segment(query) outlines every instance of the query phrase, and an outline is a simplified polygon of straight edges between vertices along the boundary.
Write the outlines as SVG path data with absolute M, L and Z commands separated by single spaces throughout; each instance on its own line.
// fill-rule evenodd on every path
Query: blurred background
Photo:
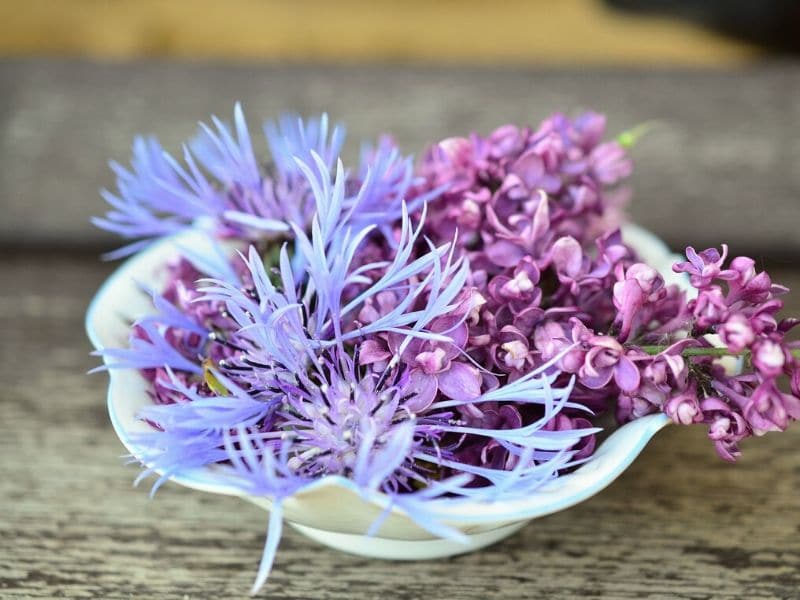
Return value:
M 130 139 L 137 133 L 156 133 L 171 150 L 211 113 L 227 118 L 235 100 L 242 100 L 253 125 L 286 109 L 308 113 L 326 111 L 349 126 L 352 153 L 359 139 L 392 130 L 410 153 L 437 139 L 474 130 L 485 132 L 504 122 L 536 123 L 551 112 L 591 108 L 608 114 L 611 134 L 652 119 L 659 124 L 638 146 L 633 216 L 677 246 L 713 244 L 726 237 L 743 250 L 778 256 L 800 252 L 799 174 L 795 174 L 800 147 L 796 137 L 800 75 L 794 65 L 799 47 L 800 2 L 785 0 L 560 0 L 508 0 L 500 3 L 471 0 L 339 0 L 13 0 L 0 0 L 0 235 L 0 246 L 50 245 L 98 250 L 114 242 L 87 224 L 89 216 L 105 209 L 96 190 L 113 184 L 106 160 L 127 161 Z
M 771 52 L 793 52 L 798 49 L 797 20 L 800 15 L 798 4 L 791 0 L 566 0 L 558 2 L 513 0 L 496 3 L 473 0 L 377 0 L 343 0 L 333 3 L 322 0 L 27 0 L 5 0 L 3 10 L 0 49 L 10 55 L 64 55 L 122 59 L 161 57 L 200 59 L 271 60 L 339 62 L 409 61 L 418 63 L 545 64 L 731 65 L 760 58 Z

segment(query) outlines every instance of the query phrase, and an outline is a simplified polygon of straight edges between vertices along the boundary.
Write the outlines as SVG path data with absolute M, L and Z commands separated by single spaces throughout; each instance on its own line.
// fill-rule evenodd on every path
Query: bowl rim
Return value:
M 672 421 L 662 413 L 656 413 L 630 422 L 617 428 L 598 447 L 590 460 L 571 473 L 544 484 L 528 497 L 490 501 L 478 501 L 458 498 L 428 500 L 428 504 L 446 507 L 446 522 L 468 524 L 529 519 L 566 509 L 596 494 L 609 485 L 626 470 L 656 433 Z M 181 248 L 208 241 L 208 233 L 198 228 L 189 229 L 157 241 L 123 262 L 101 285 L 88 306 L 85 322 L 87 336 L 97 351 L 105 347 L 98 320 L 118 288 L 132 285 L 141 280 L 141 272 L 149 266 L 163 265 L 169 253 L 179 254 Z M 200 491 L 254 499 L 234 483 L 235 478 L 213 466 L 191 468 L 170 476 L 169 481 Z M 335 488 L 358 497 L 380 508 L 402 516 L 409 516 L 388 495 L 376 490 L 364 489 L 351 480 L 341 476 L 326 476 L 309 484 L 295 494 L 297 498 Z M 132 456 L 138 458 L 141 454 L 120 414 L 118 402 L 126 385 L 132 383 L 131 375 L 145 381 L 136 369 L 109 369 L 107 404 L 110 420 L 117 436 Z M 645 260 L 669 279 L 680 284 L 684 281 L 665 271 L 675 257 L 661 239 L 639 226 L 627 224 L 622 227 L 623 235 Z

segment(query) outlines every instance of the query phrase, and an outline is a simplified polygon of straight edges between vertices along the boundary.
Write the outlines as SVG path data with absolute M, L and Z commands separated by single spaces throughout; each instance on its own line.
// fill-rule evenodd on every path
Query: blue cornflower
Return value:
M 269 122 L 263 127 L 270 153 L 261 159 L 254 148 L 241 105 L 236 104 L 232 128 L 214 116 L 210 125 L 201 122 L 198 137 L 182 147 L 183 162 L 170 155 L 154 137 L 136 137 L 130 169 L 112 161 L 111 167 L 117 177 L 117 192 L 102 190 L 102 196 L 112 208 L 104 217 L 93 218 L 94 225 L 135 241 L 107 255 L 111 258 L 127 256 L 142 249 L 155 240 L 193 226 L 206 227 L 218 235 L 252 241 L 291 238 L 293 226 L 308 231 L 314 212 L 313 194 L 296 160 L 313 165 L 317 156 L 330 172 L 346 137 L 343 127 L 337 125 L 330 129 L 327 115 L 305 121 L 297 115 L 287 113 L 276 123 Z M 389 225 L 400 217 L 400 203 L 415 182 L 411 157 L 401 157 L 395 145 L 382 142 L 375 152 L 365 152 L 359 169 L 347 178 L 347 188 L 361 190 L 362 198 L 358 200 L 361 210 L 355 218 L 362 224 L 373 223 L 388 235 Z M 438 189 L 416 198 L 415 206 L 438 194 Z M 367 189 L 361 185 L 368 171 L 373 172 L 372 183 Z M 356 197 L 347 195 L 343 202 L 352 208 L 356 202 Z
M 574 463 L 572 446 L 595 430 L 547 431 L 544 426 L 569 404 L 570 385 L 558 387 L 554 367 L 560 356 L 508 384 L 473 363 L 455 342 L 480 300 L 471 291 L 467 258 L 456 256 L 454 242 L 436 246 L 422 236 L 426 212 L 425 197 L 412 216 L 403 196 L 415 183 L 411 163 L 386 141 L 366 153 L 356 177 L 335 156 L 342 142 L 338 129 L 328 137 L 327 118 L 307 124 L 291 119 L 266 128 L 276 166 L 272 182 L 303 194 L 271 197 L 275 204 L 261 203 L 266 180 L 255 159 L 241 110 L 237 105 L 234 135 L 217 119 L 186 155 L 188 172 L 163 154 L 149 162 L 137 161 L 136 175 L 125 172 L 138 192 L 114 200 L 121 209 L 116 224 L 129 223 L 138 237 L 161 234 L 164 221 L 176 229 L 190 225 L 190 207 L 201 206 L 218 226 L 246 225 L 254 230 L 277 235 L 238 254 L 239 267 L 226 266 L 218 251 L 188 259 L 211 276 L 199 284 L 192 302 L 204 309 L 188 315 L 164 296 L 153 293 L 155 313 L 135 322 L 130 348 L 101 350 L 112 366 L 150 371 L 150 380 L 172 401 L 146 408 L 140 416 L 156 428 L 137 437 L 140 459 L 161 477 L 155 487 L 169 477 L 205 465 L 215 465 L 243 493 L 272 499 L 269 532 L 254 591 L 266 580 L 278 544 L 283 500 L 324 477 L 346 477 L 365 493 L 382 492 L 433 534 L 459 538 L 459 533 L 442 524 L 446 503 L 525 495 Z M 422 344 L 431 345 L 424 365 L 459 360 L 450 377 L 468 377 L 472 386 L 454 384 L 453 389 L 479 389 L 465 398 L 432 398 L 404 356 Z M 504 456 L 499 467 L 465 460 L 464 448 L 492 442 Z M 165 207 L 142 191 L 147 187 L 185 200 L 183 217 L 156 218 Z M 491 413 L 503 403 L 526 407 L 536 417 L 523 424 L 516 407 L 506 425 L 472 416 Z M 381 344 L 393 348 L 384 361 L 361 361 L 361 352 Z M 385 250 L 374 260 L 362 257 L 366 245 L 376 244 Z

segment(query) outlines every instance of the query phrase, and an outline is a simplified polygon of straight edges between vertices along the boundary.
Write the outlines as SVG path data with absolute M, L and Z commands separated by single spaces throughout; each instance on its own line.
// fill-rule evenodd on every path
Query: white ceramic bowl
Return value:
M 464 553 L 489 545 L 512 534 L 532 519 L 565 509 L 594 495 L 614 481 L 636 458 L 650 439 L 670 421 L 662 414 L 656 414 L 629 423 L 619 428 L 602 443 L 589 461 L 575 471 L 546 484 L 529 497 L 514 501 L 441 504 L 448 515 L 445 523 L 467 535 L 467 543 L 436 537 L 418 525 L 400 508 L 394 507 L 374 536 L 364 535 L 388 505 L 390 498 L 380 493 L 365 493 L 343 477 L 327 477 L 283 502 L 284 518 L 291 526 L 311 538 L 331 547 L 365 556 L 392 559 L 425 559 Z M 153 310 L 148 298 L 140 290 L 136 282 L 158 288 L 163 276 L 162 266 L 183 247 L 201 253 L 208 247 L 208 240 L 199 231 L 188 231 L 175 237 L 163 240 L 125 262 L 102 286 L 91 303 L 86 318 L 87 333 L 96 349 L 127 346 L 130 321 Z M 110 371 L 108 406 L 110 418 L 117 435 L 134 457 L 142 455 L 132 440 L 132 434 L 149 430 L 149 426 L 136 418 L 139 410 L 151 402 L 145 390 L 148 384 L 135 369 L 115 369 Z M 205 492 L 239 496 L 269 511 L 270 498 L 246 496 L 216 467 L 191 469 L 170 478 L 175 483 Z M 624 238 L 646 262 L 659 270 L 669 283 L 686 284 L 672 272 L 671 265 L 676 258 L 659 239 L 639 227 L 628 225 L 623 230 Z

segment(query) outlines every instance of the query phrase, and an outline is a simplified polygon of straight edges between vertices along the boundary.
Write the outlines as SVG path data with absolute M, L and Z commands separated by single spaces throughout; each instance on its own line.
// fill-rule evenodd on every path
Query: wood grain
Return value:
M 105 411 L 106 376 L 84 374 L 94 364 L 82 328 L 83 312 L 91 294 L 112 268 L 88 254 L 5 251 L 0 259 L 0 383 L 0 598 L 174 598 L 243 598 L 257 567 L 266 524 L 265 513 L 236 499 L 205 494 L 168 485 L 150 502 L 144 489 L 130 489 L 137 469 L 121 465 L 122 448 L 113 433 Z M 578 507 L 535 521 L 507 541 L 475 554 L 433 562 L 395 563 L 359 558 L 322 548 L 290 531 L 283 538 L 273 574 L 261 597 L 337 599 L 519 598 L 706 599 L 714 598 L 797 599 L 800 586 L 800 429 L 747 442 L 742 462 L 732 467 L 717 459 L 701 428 L 673 427 L 661 432 L 631 468 L 608 489 Z M 775 279 L 800 287 L 800 270 L 777 269 Z M 791 310 L 800 312 L 800 294 L 790 297 Z
M 656 120 L 661 124 L 633 150 L 637 165 L 631 209 L 634 218 L 678 248 L 690 244 L 706 247 L 727 240 L 735 252 L 800 256 L 800 168 L 800 135 L 800 63 L 789 63 L 744 70 L 529 69 L 491 68 L 348 67 L 156 62 L 117 63 L 41 60 L 0 60 L 0 245 L 106 246 L 117 242 L 88 225 L 89 216 L 105 211 L 97 188 L 114 184 L 106 162 L 110 157 L 127 163 L 131 138 L 137 133 L 157 133 L 171 151 L 194 131 L 195 122 L 213 113 L 228 118 L 236 99 L 243 101 L 255 130 L 261 118 L 273 118 L 282 110 L 297 110 L 306 114 L 326 110 L 348 124 L 351 133 L 348 156 L 356 154 L 359 141 L 385 130 L 394 132 L 408 152 L 418 152 L 426 143 L 474 129 L 483 133 L 504 122 L 535 123 L 554 110 L 576 111 L 586 107 L 609 113 L 610 132 L 618 132 L 645 121 Z

